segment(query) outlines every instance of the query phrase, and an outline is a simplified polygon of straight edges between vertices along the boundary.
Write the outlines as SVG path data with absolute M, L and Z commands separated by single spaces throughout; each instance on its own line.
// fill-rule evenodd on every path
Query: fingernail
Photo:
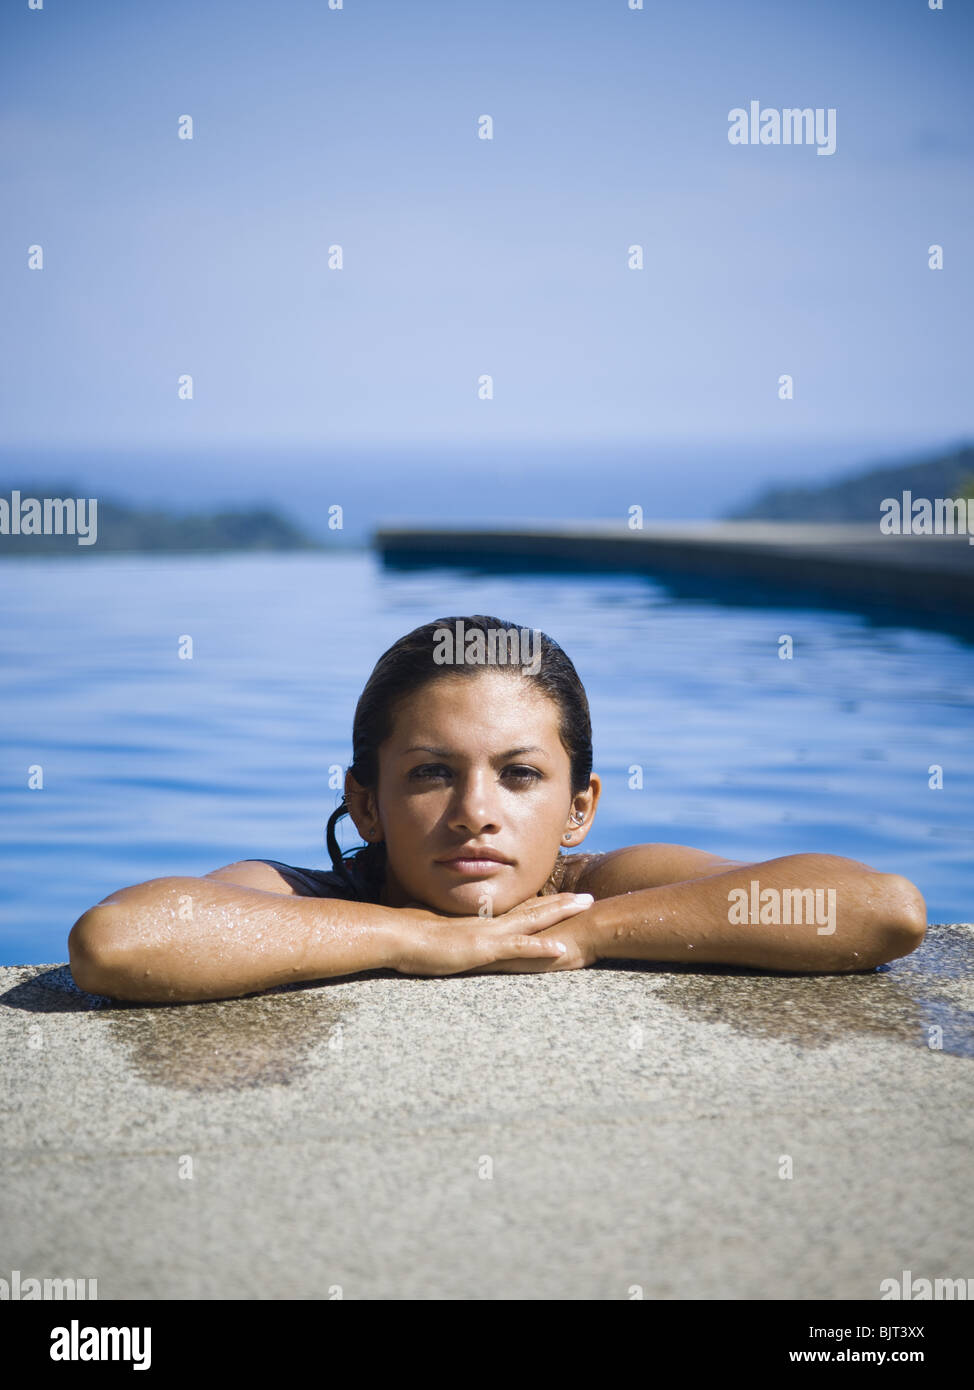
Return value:
M 573 894 L 574 901 L 587 906 L 593 903 L 594 899 L 593 895 L 586 893 L 581 894 Z
M 561 942 L 555 942 L 554 945 L 556 949 L 558 954 L 566 953 L 566 946 Z

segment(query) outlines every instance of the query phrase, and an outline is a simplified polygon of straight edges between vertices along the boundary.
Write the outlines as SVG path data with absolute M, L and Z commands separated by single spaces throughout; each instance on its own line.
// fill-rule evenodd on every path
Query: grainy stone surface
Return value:
M 0 968 L 0 1045 L 3 1051 L 0 1276 L 97 1278 L 99 1298 L 325 1298 L 378 1299 L 626 1299 L 630 1298 L 877 1299 L 885 1278 L 974 1278 L 974 1028 L 974 926 L 932 926 L 920 951 L 874 973 L 814 977 L 613 962 L 574 972 L 419 979 L 381 971 L 226 1002 L 171 1006 L 124 1005 L 83 994 L 64 965 Z

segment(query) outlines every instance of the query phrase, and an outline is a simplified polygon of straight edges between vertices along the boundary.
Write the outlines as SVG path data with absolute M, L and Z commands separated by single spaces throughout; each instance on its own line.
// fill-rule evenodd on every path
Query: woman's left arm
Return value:
M 926 907 L 920 891 L 905 877 L 877 871 L 857 861 L 827 854 L 796 854 L 751 864 L 729 861 L 682 846 L 639 845 L 605 854 L 574 887 L 593 894 L 597 901 L 570 924 L 577 965 L 612 958 L 728 964 L 798 972 L 841 972 L 865 970 L 911 953 L 922 943 L 926 929 Z M 570 962 L 553 961 L 544 968 L 571 968 Z M 549 931 L 565 933 L 565 924 Z M 677 882 L 669 875 L 685 873 Z

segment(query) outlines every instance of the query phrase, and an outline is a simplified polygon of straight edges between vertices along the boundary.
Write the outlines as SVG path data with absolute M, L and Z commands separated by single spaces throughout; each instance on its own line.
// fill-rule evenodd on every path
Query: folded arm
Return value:
M 389 908 L 335 899 L 322 899 L 297 894 L 272 867 L 257 861 L 242 861 L 200 877 L 164 877 L 119 890 L 83 914 L 71 929 L 68 941 L 71 973 L 80 988 L 93 993 L 139 1002 L 187 1002 L 235 997 L 287 983 L 351 974 L 373 968 L 393 968 L 399 948 L 396 914 Z
M 84 990 L 114 998 L 144 1002 L 190 1002 L 234 997 L 262 991 L 280 984 L 349 975 L 380 967 L 414 975 L 454 974 L 507 959 L 552 959 L 561 948 L 543 933 L 550 926 L 569 920 L 592 903 L 579 903 L 569 892 L 532 900 L 514 912 L 492 919 L 441 916 L 416 905 L 393 907 L 315 896 L 302 889 L 302 880 L 260 861 L 242 861 L 198 878 L 160 878 L 117 891 L 80 917 L 69 935 L 70 967 L 76 983 Z
M 900 875 L 882 873 L 852 859 L 826 854 L 795 854 L 749 865 L 681 846 L 639 845 L 606 854 L 578 879 L 576 889 L 592 893 L 598 901 L 571 926 L 579 939 L 583 964 L 610 958 L 729 964 L 795 972 L 840 972 L 865 970 L 908 954 L 921 945 L 926 929 L 926 905 L 917 887 Z M 571 959 L 530 968 L 571 968 Z

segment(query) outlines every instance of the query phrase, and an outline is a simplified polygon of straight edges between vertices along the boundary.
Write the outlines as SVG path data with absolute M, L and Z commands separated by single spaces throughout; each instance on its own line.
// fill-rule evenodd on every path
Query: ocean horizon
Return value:
M 746 502 L 766 486 L 817 485 L 885 463 L 905 463 L 957 448 L 957 440 L 922 444 L 798 443 L 546 443 L 436 443 L 427 445 L 215 446 L 119 449 L 0 448 L 0 491 L 71 483 L 74 496 L 97 497 L 177 512 L 267 506 L 300 525 L 313 538 L 334 544 L 365 544 L 378 524 L 414 521 L 429 525 L 513 523 L 625 519 L 632 504 L 641 505 L 645 520 L 714 520 Z M 341 535 L 329 526 L 329 509 L 338 504 L 344 513 Z

